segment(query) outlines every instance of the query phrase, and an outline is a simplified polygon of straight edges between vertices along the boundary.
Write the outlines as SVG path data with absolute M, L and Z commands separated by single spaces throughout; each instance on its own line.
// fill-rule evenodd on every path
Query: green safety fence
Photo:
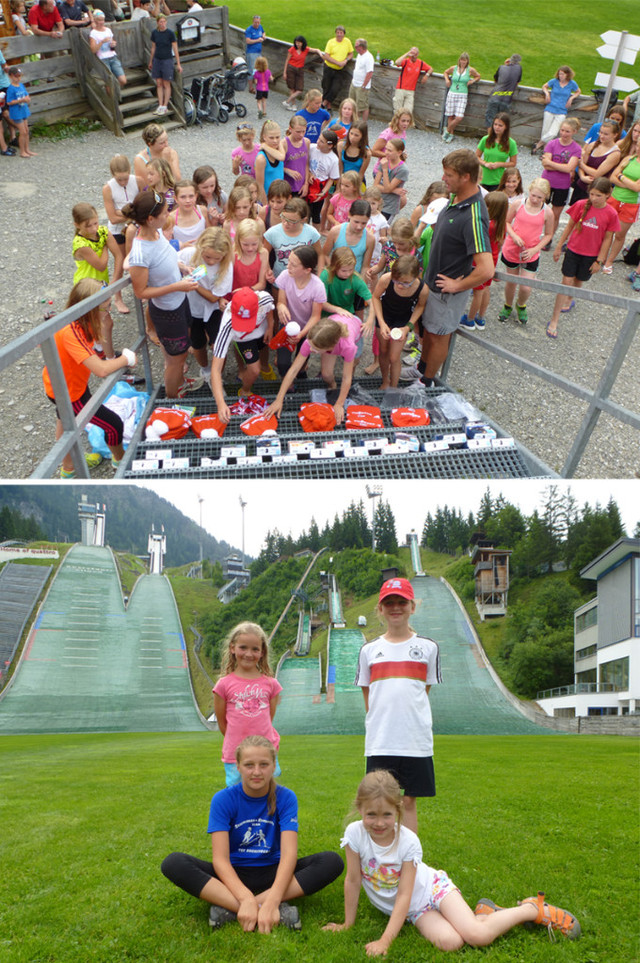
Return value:
M 0 733 L 150 731 L 193 731 L 203 728 L 191 694 L 184 641 L 170 584 L 163 576 L 146 576 L 139 579 L 126 610 L 112 554 L 107 548 L 79 546 L 72 547 L 58 572 L 32 630 L 15 681 L 0 703 Z

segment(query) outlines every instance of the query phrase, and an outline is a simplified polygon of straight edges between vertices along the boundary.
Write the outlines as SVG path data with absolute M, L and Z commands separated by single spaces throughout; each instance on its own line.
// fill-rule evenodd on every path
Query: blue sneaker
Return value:
M 474 320 L 475 326 L 477 330 L 481 330 L 481 331 L 485 329 L 485 325 L 486 323 L 484 318 L 479 318 L 481 317 L 476 316 Z
M 475 330 L 476 325 L 473 319 L 469 319 L 467 314 L 465 312 L 461 317 L 458 327 L 463 330 Z
M 640 274 L 637 274 L 636 277 L 632 283 L 632 290 L 637 291 L 635 292 L 640 292 Z

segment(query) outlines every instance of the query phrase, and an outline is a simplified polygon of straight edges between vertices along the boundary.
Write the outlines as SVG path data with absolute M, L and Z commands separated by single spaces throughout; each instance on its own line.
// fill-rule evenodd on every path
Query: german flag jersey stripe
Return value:
M 370 684 L 385 679 L 397 678 L 404 679 L 411 679 L 426 683 L 428 667 L 426 663 L 419 661 L 408 660 L 404 661 L 385 661 L 377 663 L 372 663 L 370 667 Z

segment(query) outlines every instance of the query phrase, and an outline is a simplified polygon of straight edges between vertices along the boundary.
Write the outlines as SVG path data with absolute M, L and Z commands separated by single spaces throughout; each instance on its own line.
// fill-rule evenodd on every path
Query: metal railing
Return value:
M 457 331 L 453 335 L 448 356 L 443 366 L 440 382 L 446 386 L 456 338 L 460 334 L 474 345 L 518 367 L 522 370 L 587 403 L 588 407 L 560 474 L 566 478 L 573 477 L 596 426 L 601 413 L 605 412 L 617 420 L 640 431 L 640 415 L 611 400 L 610 394 L 626 355 L 640 324 L 640 300 L 592 291 L 528 277 L 524 279 L 497 270 L 494 276 L 498 281 L 523 283 L 536 290 L 567 295 L 574 298 L 625 310 L 626 315 L 608 359 L 605 364 L 597 386 L 592 390 L 576 383 L 501 346 L 469 332 Z
M 623 688 L 612 683 L 580 683 L 548 689 L 537 693 L 536 700 L 557 697 L 573 695 L 597 693 L 612 693 L 618 691 L 624 691 Z
M 132 284 L 128 276 L 104 288 L 75 306 L 65 310 L 0 349 L 0 373 L 34 350 L 40 348 L 49 373 L 63 432 L 45 457 L 40 461 L 30 477 L 35 478 L 50 478 L 62 459 L 70 453 L 77 476 L 86 479 L 91 478 L 81 445 L 83 430 L 121 377 L 122 371 L 117 371 L 104 378 L 88 403 L 76 416 L 73 411 L 70 397 L 54 338 L 58 331 Z M 139 335 L 132 347 L 136 353 L 141 352 L 147 392 L 151 395 L 149 406 L 160 388 L 154 390 L 149 353 L 146 339 L 144 317 L 141 302 L 135 299 L 135 313 Z M 146 420 L 142 417 L 116 475 L 123 475 L 142 431 Z

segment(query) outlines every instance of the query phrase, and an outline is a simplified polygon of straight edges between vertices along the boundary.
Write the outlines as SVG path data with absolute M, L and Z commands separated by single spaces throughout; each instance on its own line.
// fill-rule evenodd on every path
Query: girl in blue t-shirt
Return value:
M 302 109 L 296 112 L 296 116 L 302 116 L 305 120 L 307 124 L 305 136 L 309 139 L 310 143 L 315 144 L 322 130 L 330 120 L 330 113 L 322 107 L 322 94 L 320 90 L 316 89 L 310 89 L 305 96 Z
M 193 896 L 210 904 L 209 921 L 211 927 L 217 928 L 236 919 L 245 931 L 268 933 L 279 924 L 298 931 L 301 927 L 298 909 L 284 901 L 305 896 L 324 888 L 342 873 L 344 863 L 337 853 L 329 851 L 298 858 L 297 849 L 298 816 L 296 796 L 292 791 L 275 783 L 276 754 L 273 746 L 264 736 L 249 736 L 237 747 L 236 756 L 241 782 L 215 794 L 211 803 L 208 830 L 212 838 L 212 862 L 175 851 L 164 859 L 161 870 L 168 879 Z
M 27 158 L 35 156 L 37 152 L 30 151 L 29 140 L 29 128 L 28 124 L 30 96 L 26 88 L 21 82 L 22 70 L 16 66 L 11 66 L 8 71 L 10 83 L 6 90 L 6 98 L 5 102 L 8 109 L 10 118 L 18 131 L 18 138 L 20 157 Z

